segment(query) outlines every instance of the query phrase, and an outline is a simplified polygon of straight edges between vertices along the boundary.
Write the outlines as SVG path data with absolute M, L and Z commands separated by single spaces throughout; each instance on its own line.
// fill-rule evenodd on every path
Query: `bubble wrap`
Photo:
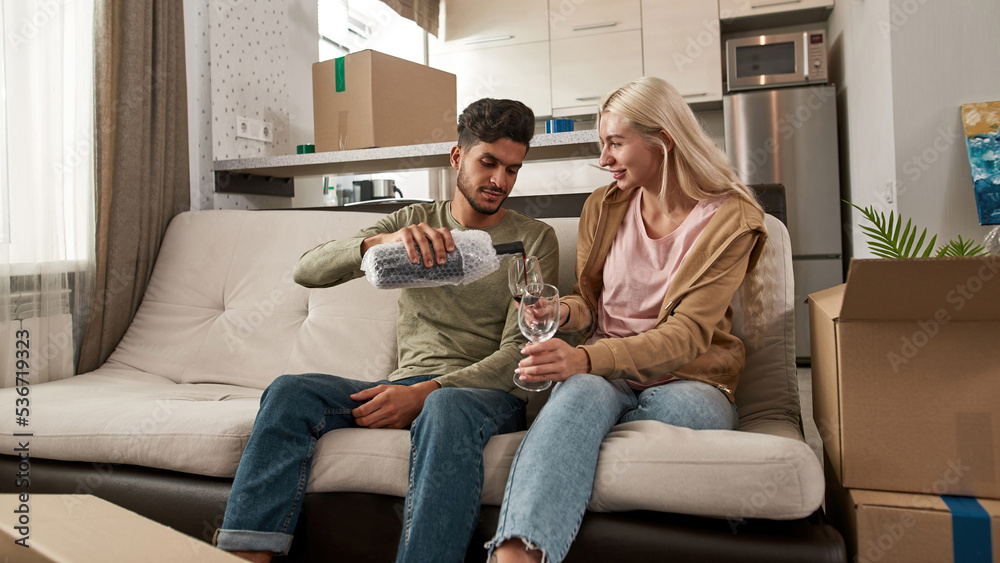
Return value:
M 984 239 L 983 245 L 986 252 L 990 254 L 1000 254 L 1000 226 L 995 226 L 986 236 Z
M 500 262 L 489 235 L 482 230 L 451 230 L 456 250 L 447 254 L 445 265 L 436 263 L 430 268 L 424 266 L 422 258 L 415 264 L 410 262 L 402 242 L 389 243 L 375 246 L 367 251 L 362 261 L 361 268 L 369 282 L 378 289 L 415 288 L 465 284 L 475 281 L 499 269 Z

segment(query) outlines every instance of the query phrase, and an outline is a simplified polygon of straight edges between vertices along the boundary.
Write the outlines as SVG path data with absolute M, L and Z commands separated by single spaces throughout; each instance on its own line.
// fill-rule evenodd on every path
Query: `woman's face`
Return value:
M 630 127 L 625 119 L 607 110 L 601 116 L 599 133 L 602 144 L 602 149 L 599 164 L 609 169 L 620 188 L 625 189 L 641 186 L 658 193 L 661 185 L 664 155 L 660 148 L 646 146 L 639 134 Z

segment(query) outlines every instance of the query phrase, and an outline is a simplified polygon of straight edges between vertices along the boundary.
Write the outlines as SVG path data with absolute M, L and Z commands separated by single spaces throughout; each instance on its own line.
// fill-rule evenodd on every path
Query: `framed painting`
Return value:
M 1000 101 L 989 102 L 962 104 L 962 115 L 977 207 L 980 225 L 1000 225 Z

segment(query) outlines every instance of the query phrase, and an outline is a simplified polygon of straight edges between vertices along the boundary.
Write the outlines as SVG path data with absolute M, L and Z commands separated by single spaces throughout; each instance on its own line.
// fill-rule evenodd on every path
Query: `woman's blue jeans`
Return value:
M 287 553 L 300 512 L 316 443 L 327 431 L 358 426 L 350 412 L 363 403 L 350 399 L 349 395 L 382 384 L 412 385 L 432 378 L 426 375 L 393 382 L 365 382 L 321 374 L 279 376 L 264 392 L 254 427 L 237 471 L 222 526 L 216 537 L 216 545 L 223 550 L 271 551 L 281 555 Z M 410 427 L 411 445 L 409 483 L 397 562 L 462 561 L 479 516 L 483 475 L 482 451 L 492 435 L 524 429 L 524 404 L 507 392 L 491 389 L 443 388 L 429 394 L 419 415 Z
M 488 545 L 491 555 L 494 547 L 512 538 L 520 538 L 529 547 L 542 550 L 546 561 L 560 562 L 564 559 L 578 531 L 592 492 L 601 442 L 615 424 L 641 420 L 652 420 L 694 429 L 735 429 L 738 419 L 736 408 L 720 390 L 706 383 L 682 380 L 636 392 L 623 380 L 608 380 L 595 375 L 578 374 L 557 385 L 523 440 L 513 460 L 505 491 L 496 534 Z

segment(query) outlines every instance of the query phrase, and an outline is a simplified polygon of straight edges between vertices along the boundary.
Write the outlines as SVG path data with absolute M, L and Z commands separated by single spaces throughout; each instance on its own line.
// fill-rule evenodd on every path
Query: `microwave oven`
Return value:
M 828 80 L 826 36 L 823 30 L 760 35 L 726 40 L 727 81 L 729 91 L 735 91 L 798 85 L 825 84 Z

